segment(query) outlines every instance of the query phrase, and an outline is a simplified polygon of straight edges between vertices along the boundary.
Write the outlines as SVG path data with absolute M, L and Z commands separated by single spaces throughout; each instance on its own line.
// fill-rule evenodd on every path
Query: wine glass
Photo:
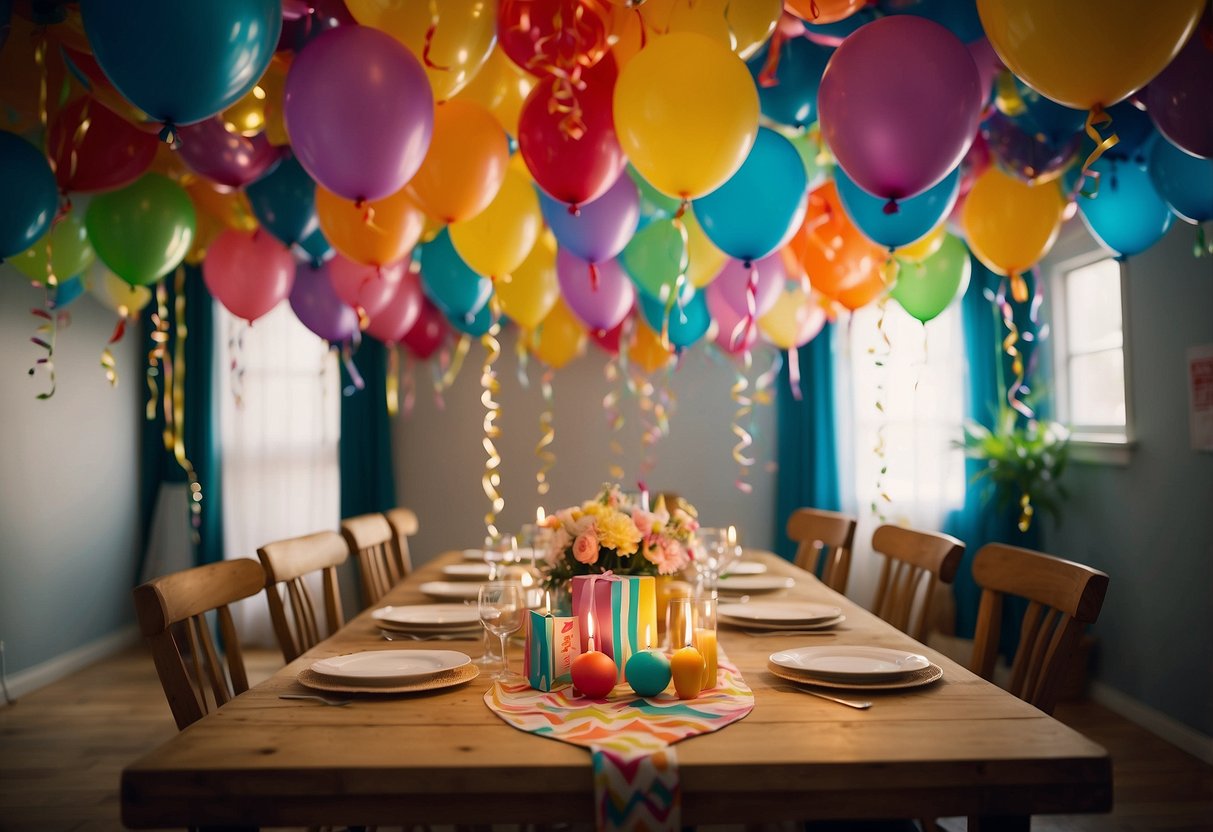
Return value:
M 728 543 L 726 528 L 700 527 L 696 532 L 696 557 L 693 562 L 697 573 L 698 582 L 702 587 L 710 590 L 715 589 L 724 565 L 723 561 Z
M 501 668 L 491 679 L 505 681 L 512 678 L 509 670 L 506 639 L 509 634 L 518 630 L 522 627 L 526 610 L 521 584 L 515 582 L 494 581 L 480 586 L 478 598 L 479 615 L 486 632 L 491 632 L 499 637 L 501 649 Z

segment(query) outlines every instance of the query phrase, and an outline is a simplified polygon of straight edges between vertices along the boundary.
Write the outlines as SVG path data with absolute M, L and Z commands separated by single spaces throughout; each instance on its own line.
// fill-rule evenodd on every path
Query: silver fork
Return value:
M 871 701 L 866 701 L 848 700 L 835 697 L 806 688 L 780 685 L 777 689 L 789 692 L 804 693 L 839 704 L 860 710 L 865 710 L 871 708 L 873 704 Z
M 307 694 L 281 694 L 278 698 L 286 700 L 314 700 L 330 706 L 344 706 L 350 704 L 351 700 L 333 699 L 319 695 Z
M 389 641 L 402 640 L 425 641 L 462 641 L 474 640 L 476 636 L 469 634 L 418 634 L 380 630 L 383 638 Z

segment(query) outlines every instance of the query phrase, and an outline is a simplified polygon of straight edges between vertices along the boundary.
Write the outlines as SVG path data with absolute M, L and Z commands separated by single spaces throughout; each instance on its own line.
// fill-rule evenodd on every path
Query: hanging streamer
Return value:
M 200 541 L 201 513 L 203 490 L 194 467 L 186 455 L 185 442 L 185 414 L 186 346 L 188 334 L 186 316 L 185 269 L 179 265 L 174 276 L 176 332 L 174 356 L 172 362 L 165 365 L 165 386 L 172 389 L 172 422 L 171 429 L 172 443 L 171 450 L 176 461 L 187 476 L 190 502 L 191 540 L 196 546 Z M 166 438 L 169 434 L 168 411 L 166 407 Z
M 163 280 L 156 284 L 155 297 L 156 309 L 151 316 L 153 331 L 148 335 L 153 345 L 148 353 L 146 376 L 148 391 L 148 399 L 145 409 L 145 420 L 151 421 L 155 420 L 157 404 L 160 398 L 159 383 L 161 375 L 161 364 L 167 360 L 166 350 L 169 338 L 169 316 L 167 302 L 167 290 Z
M 749 388 L 748 373 L 752 366 L 751 352 L 747 350 L 744 354 L 742 365 L 737 372 L 737 379 L 731 389 L 731 394 L 734 401 L 738 405 L 731 428 L 732 433 L 739 438 L 732 450 L 732 457 L 739 467 L 739 472 L 734 484 L 737 489 L 744 493 L 751 493 L 753 487 L 747 480 L 749 469 L 755 462 L 754 457 L 746 455 L 745 451 L 753 445 L 752 436 L 743 424 L 752 411 L 753 401 L 745 392 Z
M 1112 116 L 1099 106 L 1095 106 L 1088 114 L 1084 127 L 1086 133 L 1096 146 L 1087 157 L 1082 166 L 1078 189 L 1084 197 L 1093 198 L 1097 195 L 1100 183 L 1100 173 L 1091 169 L 1092 165 L 1105 153 L 1121 141 L 1119 137 L 1110 126 L 1109 134 L 1105 139 L 1097 127 L 1112 124 Z M 1092 188 L 1087 189 L 1084 184 L 1090 178 Z
M 502 461 L 493 441 L 500 436 L 500 427 L 494 423 L 500 417 L 501 406 L 494 398 L 500 388 L 493 366 L 502 352 L 497 337 L 500 331 L 500 322 L 494 321 L 489 330 L 480 339 L 486 353 L 481 375 L 482 396 L 481 401 L 486 411 L 483 423 L 484 436 L 482 442 L 487 455 L 482 478 L 482 487 L 491 507 L 484 517 L 487 534 L 495 540 L 501 536 L 496 524 L 496 516 L 504 509 L 504 500 L 499 491 L 500 479 L 499 467 Z
M 471 336 L 462 333 L 456 344 L 454 352 L 450 358 L 445 370 L 441 375 L 440 380 L 441 390 L 449 389 L 461 371 L 465 358 L 470 348 Z M 444 350 L 443 357 L 447 356 Z
M 229 386 L 237 410 L 243 410 L 244 404 L 244 335 L 249 325 L 247 322 L 234 316 L 228 316 L 228 326 L 227 343 L 230 362 L 228 370 Z
M 398 415 L 400 407 L 399 376 L 400 371 L 399 346 L 394 343 L 388 346 L 388 361 L 385 382 L 386 405 L 389 416 L 394 417 Z
M 406 419 L 411 416 L 415 403 L 416 392 L 415 387 L 416 383 L 415 376 L 415 363 L 413 358 L 410 354 L 406 352 L 403 374 L 403 386 L 404 390 L 403 405 L 404 414 Z
M 360 334 L 356 332 L 354 338 L 343 342 L 340 347 L 340 354 L 343 366 L 350 380 L 350 384 L 346 385 L 342 391 L 343 396 L 349 397 L 365 388 L 365 382 L 353 361 L 353 356 L 360 343 Z
M 799 359 L 799 348 L 794 346 L 787 351 L 787 360 L 789 371 L 789 382 L 793 399 L 798 402 L 803 400 Z
M 439 22 L 439 12 L 437 0 L 429 0 L 430 23 L 425 33 L 422 55 L 423 62 L 427 68 L 439 71 L 449 72 L 451 68 L 434 62 L 431 58 L 432 45 Z
M 619 358 L 611 358 L 604 367 L 604 374 L 609 388 L 603 399 L 603 408 L 607 423 L 612 432 L 609 446 L 612 456 L 608 466 L 609 475 L 612 480 L 621 481 L 625 474 L 620 458 L 624 451 L 618 437 L 624 421 L 621 405 L 621 399 L 625 386 L 623 380 L 625 375 L 620 366 Z M 626 352 L 626 346 L 621 346 L 620 357 Z M 621 338 L 621 344 L 625 343 Z
M 1003 352 L 1012 360 L 1011 368 L 1015 378 L 1007 393 L 1008 405 L 1026 418 L 1034 418 L 1034 411 L 1023 401 L 1022 396 L 1026 391 L 1024 384 L 1026 375 L 1021 351 L 1016 346 L 1020 339 L 1019 330 L 1014 320 L 1014 311 L 1006 296 L 1005 280 L 999 289 L 996 302 L 1001 313 L 1004 326 L 1007 332 L 1001 341 Z
M 874 490 L 877 496 L 871 503 L 870 507 L 873 514 L 882 522 L 886 519 L 882 506 L 887 503 L 891 503 L 891 498 L 885 490 L 884 482 L 888 468 L 886 456 L 886 437 L 887 421 L 885 403 L 887 392 L 887 359 L 891 352 L 891 340 L 885 327 L 888 302 L 888 296 L 884 294 L 878 302 L 879 314 L 877 325 L 881 345 L 879 350 L 875 347 L 869 347 L 868 351 L 874 358 L 874 365 L 880 371 L 881 379 L 877 385 L 876 410 L 881 416 L 881 421 L 877 429 L 876 443 L 873 448 L 873 453 L 878 461 L 878 472 Z
M 540 460 L 540 467 L 536 473 L 537 493 L 541 496 L 546 495 L 550 488 L 548 473 L 556 463 L 556 455 L 550 448 L 554 440 L 554 419 L 553 388 L 554 370 L 548 367 L 542 375 L 540 385 L 544 403 L 544 407 L 539 418 L 541 436 L 535 448 L 535 454 Z
M 520 332 L 515 340 L 515 353 L 517 361 L 517 376 L 520 386 L 524 389 L 529 389 L 529 376 L 528 372 L 529 364 L 529 351 L 526 344 L 531 340 L 531 332 L 524 334 Z

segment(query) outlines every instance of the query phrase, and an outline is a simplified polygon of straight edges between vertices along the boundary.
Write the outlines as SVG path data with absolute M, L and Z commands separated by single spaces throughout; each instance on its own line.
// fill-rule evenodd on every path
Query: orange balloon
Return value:
M 828 181 L 811 192 L 805 219 L 788 245 L 804 266 L 813 288 L 826 297 L 841 302 L 853 310 L 874 298 L 872 291 L 879 289 L 872 282 L 873 277 L 883 289 L 879 268 L 887 258 L 886 250 L 868 240 L 850 221 L 843 210 L 834 182 Z
M 185 256 L 185 261 L 192 265 L 200 265 L 204 259 L 209 246 L 225 229 L 224 224 L 207 212 L 202 210 L 196 210 L 195 214 L 196 218 L 195 232 L 189 253 Z
M 46 71 L 47 109 L 48 123 L 58 110 L 59 93 L 65 80 L 66 70 L 62 55 L 55 42 L 47 37 L 46 33 L 21 16 L 13 15 L 9 34 L 0 53 L 0 129 L 17 133 L 28 132 L 40 124 L 40 108 L 42 76 L 35 57 L 38 46 L 42 46 Z
M 492 115 L 481 104 L 461 99 L 453 99 L 436 105 L 432 138 L 428 152 L 418 172 L 406 187 L 413 199 L 427 214 L 448 224 L 473 218 L 492 202 L 503 182 L 510 154 L 506 135 Z
M 557 302 L 545 318 L 539 328 L 533 330 L 529 341 L 531 349 L 535 356 L 553 369 L 559 369 L 583 353 L 587 342 L 586 332 L 580 321 L 561 300 Z
M 615 59 L 616 66 L 620 69 L 643 48 L 647 39 L 642 8 L 636 7 L 613 6 L 610 10 L 609 23 L 612 42 L 611 53 Z
M 257 223 L 244 193 L 240 191 L 222 191 L 208 181 L 200 178 L 186 177 L 183 183 L 198 212 L 205 212 L 217 219 L 225 226 L 232 229 L 249 232 L 257 228 Z
M 457 99 L 479 103 L 491 112 L 506 132 L 513 136 L 517 135 L 521 109 L 527 96 L 536 83 L 536 79 L 519 67 L 507 57 L 500 47 L 496 46 L 485 63 L 466 86 L 456 95 Z
M 350 259 L 360 263 L 377 266 L 385 266 L 402 260 L 418 242 L 425 226 L 425 217 L 413 201 L 405 188 L 383 199 L 360 204 L 341 198 L 318 184 L 316 191 L 316 210 L 323 236 L 335 249 Z
M 832 23 L 846 18 L 853 14 L 867 4 L 867 0 L 786 0 L 786 6 L 789 11 L 809 23 L 816 24 Z
M 645 372 L 650 374 L 667 365 L 672 357 L 672 352 L 662 345 L 660 336 L 644 321 L 637 317 L 634 337 L 628 351 L 628 357 L 636 365 L 642 368 Z

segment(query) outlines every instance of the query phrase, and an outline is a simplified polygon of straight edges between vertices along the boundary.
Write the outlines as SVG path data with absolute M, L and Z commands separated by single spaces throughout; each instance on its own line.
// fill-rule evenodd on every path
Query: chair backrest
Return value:
M 1053 711 L 1065 670 L 1072 658 L 1084 627 L 1095 622 L 1100 612 L 1109 581 L 1108 575 L 1092 568 L 1035 551 L 1001 544 L 988 544 L 979 550 L 973 561 L 973 575 L 982 592 L 976 627 L 972 670 L 987 679 L 991 679 L 998 652 L 1003 597 L 1008 594 L 1025 598 L 1030 602 L 1024 615 L 1019 645 L 1013 661 L 1009 691 L 1050 715 Z
M 356 555 L 360 574 L 361 599 L 364 608 L 374 605 L 393 586 L 403 578 L 394 553 L 393 532 L 384 515 L 376 513 L 347 518 L 341 522 L 341 532 L 352 554 Z
M 179 729 L 183 729 L 209 712 L 212 704 L 216 708 L 248 689 L 247 676 L 229 605 L 257 594 L 264 585 L 264 573 L 256 561 L 247 558 L 217 562 L 156 578 L 138 586 L 132 591 L 139 627 L 149 645 L 161 684 Z M 216 647 L 206 615 L 209 611 L 216 611 L 223 650 L 222 658 Z
M 873 534 L 872 548 L 885 557 L 878 583 L 873 611 L 881 618 L 920 641 L 925 641 L 931 606 L 936 588 L 940 583 L 951 584 L 955 579 L 964 550 L 964 543 L 951 536 L 941 533 L 921 531 L 887 524 L 877 528 Z M 916 606 L 920 612 L 913 614 Z
M 787 522 L 786 529 L 789 538 L 799 544 L 794 561 L 795 565 L 810 572 L 816 573 L 821 555 L 827 549 L 827 559 L 822 568 L 821 580 L 828 586 L 838 592 L 845 594 L 850 568 L 854 537 L 857 522 L 855 518 L 839 513 L 806 508 L 794 510 Z
M 337 568 L 348 559 L 349 550 L 345 539 L 336 532 L 326 531 L 270 543 L 258 549 L 274 631 L 285 661 L 290 662 L 344 625 Z M 322 590 L 326 630 L 321 631 L 313 597 L 306 584 L 306 576 L 321 572 Z
M 412 510 L 402 507 L 397 507 L 384 512 L 384 516 L 392 530 L 394 542 L 394 551 L 397 564 L 401 577 L 407 577 L 413 569 L 408 541 L 408 537 L 417 533 L 419 524 L 416 514 Z

